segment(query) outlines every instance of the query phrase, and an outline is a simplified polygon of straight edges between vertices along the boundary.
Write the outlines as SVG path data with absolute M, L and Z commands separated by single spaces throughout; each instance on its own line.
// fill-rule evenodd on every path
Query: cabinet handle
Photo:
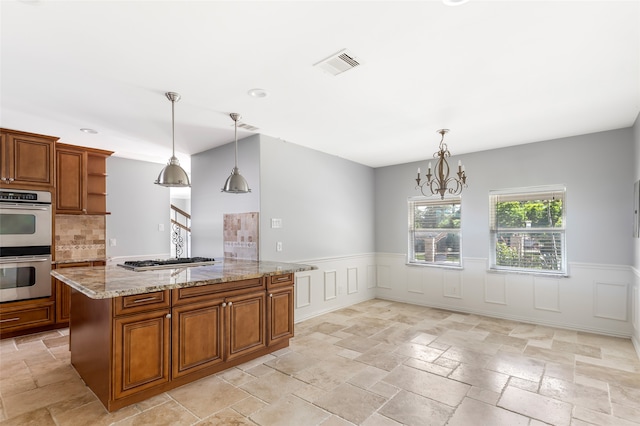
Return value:
M 155 297 L 146 297 L 148 298 L 137 299 L 132 302 L 135 303 L 139 303 L 143 302 L 152 301 L 158 299 Z
M 272 298 L 273 296 L 272 292 L 271 294 L 270 292 L 269 297 Z
M 287 276 L 282 276 L 284 277 L 280 277 L 275 280 L 277 281 L 288 281 L 289 279 L 289 277 Z
M 228 306 L 232 306 L 232 302 L 230 302 L 229 301 Z
M 11 322 L 15 321 L 19 321 L 20 319 L 19 317 L 15 317 L 15 318 L 6 319 L 0 320 L 0 323 Z
M 9 178 L 8 181 L 10 182 L 12 182 L 16 179 L 12 178 Z
M 170 314 L 166 314 L 166 318 L 171 318 L 171 314 L 169 313 Z
M 0 177 L 0 181 L 7 181 L 7 178 L 3 177 Z
M 221 306 L 224 307 L 226 307 L 227 303 L 226 305 L 226 302 L 223 302 Z

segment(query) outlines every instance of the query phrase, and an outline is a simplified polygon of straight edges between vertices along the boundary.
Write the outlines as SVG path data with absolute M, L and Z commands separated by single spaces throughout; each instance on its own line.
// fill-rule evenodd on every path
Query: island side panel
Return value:
M 111 379 L 110 375 L 112 354 L 112 299 L 92 299 L 72 288 L 71 297 L 70 340 L 71 363 L 86 384 L 98 397 L 106 408 L 111 397 Z

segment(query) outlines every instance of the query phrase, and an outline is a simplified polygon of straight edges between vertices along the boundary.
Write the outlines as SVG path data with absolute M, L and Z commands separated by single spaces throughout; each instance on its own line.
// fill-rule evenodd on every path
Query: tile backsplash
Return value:
M 55 257 L 57 261 L 72 260 L 102 259 L 106 258 L 106 221 L 105 216 L 99 215 L 55 215 Z
M 223 222 L 224 228 L 224 257 L 228 258 L 248 260 L 259 260 L 259 212 L 250 212 L 249 213 L 229 214 L 224 214 Z

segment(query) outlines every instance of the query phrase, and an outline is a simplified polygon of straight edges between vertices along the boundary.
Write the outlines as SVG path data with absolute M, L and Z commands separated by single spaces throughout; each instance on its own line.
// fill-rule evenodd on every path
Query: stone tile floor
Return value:
M 371 300 L 296 324 L 296 336 L 291 342 L 290 347 L 112 413 L 107 412 L 70 366 L 67 329 L 0 341 L 0 420 L 7 425 L 240 425 L 435 425 L 606 425 L 619 426 L 640 424 L 640 362 L 629 340 L 447 311 L 381 300 Z

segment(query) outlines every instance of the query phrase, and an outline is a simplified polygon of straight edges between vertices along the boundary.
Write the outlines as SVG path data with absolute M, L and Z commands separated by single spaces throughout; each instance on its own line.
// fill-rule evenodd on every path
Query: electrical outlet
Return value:
M 109 245 L 112 247 L 116 246 L 116 238 L 113 238 L 109 239 Z
M 276 245 L 276 251 L 278 252 L 282 252 L 283 248 L 282 246 L 282 242 L 277 242 Z
M 282 219 L 280 218 L 272 218 L 271 221 L 271 228 L 274 229 L 278 228 L 282 228 Z

